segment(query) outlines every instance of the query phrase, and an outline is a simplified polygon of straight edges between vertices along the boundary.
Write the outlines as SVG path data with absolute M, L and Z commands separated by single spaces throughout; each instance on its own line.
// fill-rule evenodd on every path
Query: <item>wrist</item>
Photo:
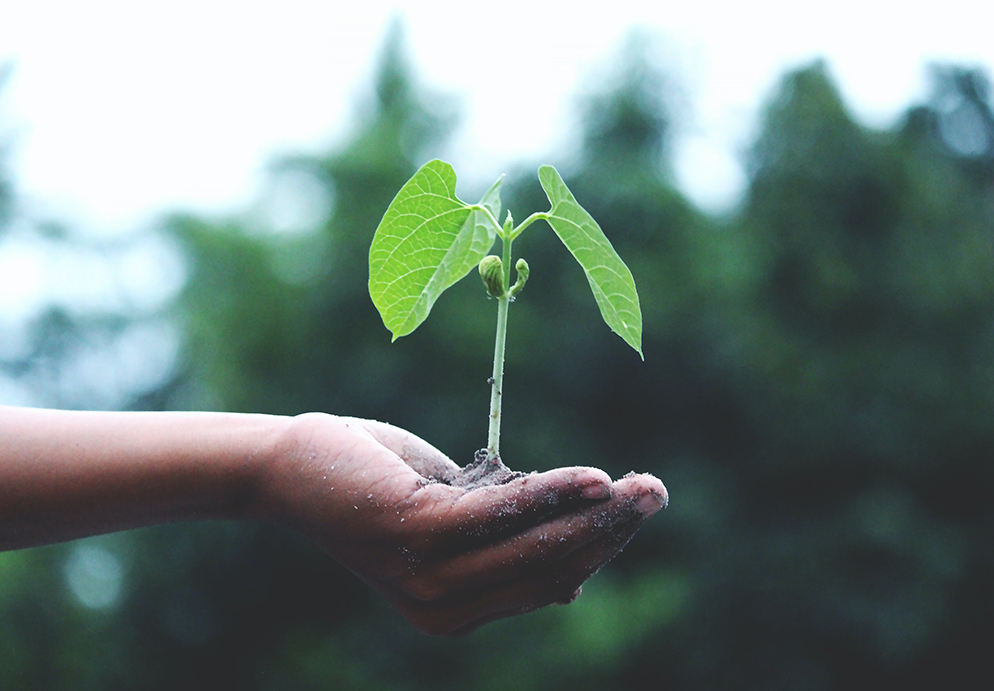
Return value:
M 318 455 L 322 461 L 329 451 L 327 435 L 329 423 L 340 419 L 332 415 L 321 413 L 306 413 L 296 416 L 278 418 L 261 451 L 246 468 L 247 482 L 243 485 L 240 502 L 245 511 L 243 517 L 271 521 L 299 528 L 301 517 L 298 517 L 301 493 L 314 490 L 313 476 Z
M 295 437 L 296 417 L 260 415 L 253 416 L 258 424 L 241 431 L 244 451 L 239 457 L 230 459 L 221 486 L 221 491 L 215 495 L 215 509 L 227 519 L 242 520 L 278 520 L 283 512 L 279 488 L 288 473 L 292 473 L 293 460 L 296 456 L 297 443 Z

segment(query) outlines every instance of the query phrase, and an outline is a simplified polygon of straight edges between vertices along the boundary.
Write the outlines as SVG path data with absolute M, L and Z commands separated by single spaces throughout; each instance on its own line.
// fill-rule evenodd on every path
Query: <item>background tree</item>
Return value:
M 749 188 L 737 214 L 708 218 L 675 190 L 669 177 L 670 87 L 635 42 L 605 85 L 586 97 L 577 156 L 558 164 L 571 188 L 627 259 L 640 289 L 644 318 L 644 364 L 599 322 L 582 273 L 551 233 L 530 232 L 520 248 L 531 265 L 530 289 L 515 303 L 508 356 L 502 456 L 518 470 L 576 464 L 603 466 L 616 476 L 634 468 L 659 474 L 671 489 L 672 506 L 585 588 L 578 603 L 488 625 L 465 640 L 438 640 L 419 636 L 343 569 L 298 537 L 267 526 L 230 524 L 168 526 L 0 556 L 0 688 L 87 688 L 626 688 L 657 679 L 674 688 L 815 688 L 961 682 L 984 677 L 983 645 L 991 636 L 993 419 L 992 118 L 987 80 L 975 69 L 937 67 L 931 96 L 891 129 L 868 129 L 853 120 L 823 63 L 788 73 L 769 102 L 748 158 Z M 187 282 L 174 310 L 186 344 L 173 381 L 141 404 L 286 413 L 319 410 L 385 419 L 419 433 L 465 464 L 485 441 L 493 315 L 479 281 L 464 281 L 446 293 L 420 330 L 393 345 L 366 293 L 366 252 L 381 213 L 418 165 L 437 154 L 454 118 L 412 80 L 395 33 L 381 61 L 372 98 L 351 138 L 329 155 L 287 157 L 274 166 L 274 181 L 289 175 L 329 213 L 309 231 L 277 234 L 254 220 L 174 216 L 165 225 L 185 249 Z M 503 197 L 518 218 L 547 206 L 530 164 L 510 176 Z M 120 589 L 110 605 L 84 599 L 111 590 Z

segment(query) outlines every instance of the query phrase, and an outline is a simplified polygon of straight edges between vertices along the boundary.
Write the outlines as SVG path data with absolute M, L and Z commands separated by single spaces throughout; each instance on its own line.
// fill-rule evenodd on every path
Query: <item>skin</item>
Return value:
M 596 468 L 570 467 L 522 477 L 504 485 L 468 490 L 443 484 L 460 468 L 441 452 L 409 432 L 383 423 L 314 413 L 293 417 L 215 413 L 145 413 L 56 411 L 0 407 L 0 549 L 16 549 L 167 522 L 212 519 L 269 520 L 301 531 L 378 591 L 418 629 L 428 634 L 463 635 L 489 621 L 576 599 L 582 583 L 621 550 L 647 518 L 665 506 L 668 494 L 660 481 L 649 475 L 631 475 L 616 482 Z

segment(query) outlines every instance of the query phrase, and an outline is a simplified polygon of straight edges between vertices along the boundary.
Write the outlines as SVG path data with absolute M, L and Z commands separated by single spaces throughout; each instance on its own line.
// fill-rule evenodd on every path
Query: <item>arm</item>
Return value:
M 0 407 L 0 549 L 15 549 L 166 522 L 201 519 L 250 517 L 258 492 L 257 479 L 261 466 L 270 460 L 291 419 L 272 416 L 213 413 L 141 413 L 64 411 Z
M 666 504 L 666 489 L 652 476 L 631 476 L 614 483 L 601 470 L 575 467 L 526 476 L 504 485 L 468 490 L 441 483 L 459 467 L 434 448 L 410 433 L 382 423 L 317 414 L 295 417 L 207 413 L 122 413 L 0 409 L 0 548 L 11 549 L 169 521 L 221 518 L 272 520 L 299 529 L 369 583 L 423 632 L 463 634 L 489 621 L 576 598 L 581 583 L 617 553 L 646 519 Z

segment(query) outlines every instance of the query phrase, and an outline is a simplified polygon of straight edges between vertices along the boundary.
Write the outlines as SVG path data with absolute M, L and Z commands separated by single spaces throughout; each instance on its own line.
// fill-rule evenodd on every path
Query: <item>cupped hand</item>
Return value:
M 462 635 L 492 620 L 531 611 L 549 604 L 570 602 L 578 596 L 581 584 L 620 551 L 646 519 L 667 504 L 667 492 L 661 481 L 650 475 L 630 475 L 614 483 L 601 469 L 574 466 L 525 476 L 504 484 L 470 490 L 448 485 L 460 468 L 435 448 L 409 432 L 383 423 L 318 414 L 296 417 L 282 455 L 267 479 L 272 513 L 303 532 L 377 590 L 420 630 L 430 634 Z

